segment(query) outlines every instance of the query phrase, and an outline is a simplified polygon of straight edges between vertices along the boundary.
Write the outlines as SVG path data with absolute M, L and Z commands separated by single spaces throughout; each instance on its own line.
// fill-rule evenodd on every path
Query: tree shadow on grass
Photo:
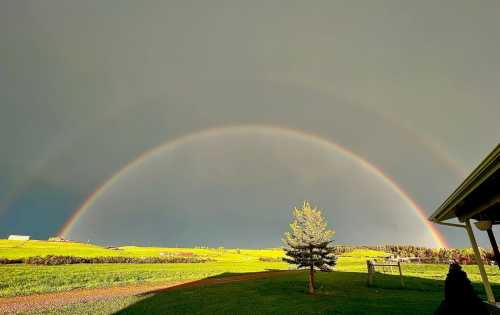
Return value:
M 307 294 L 307 273 L 302 271 L 282 271 L 282 274 L 266 278 L 252 278 L 255 273 L 224 273 L 175 287 L 146 294 L 137 302 L 114 314 L 261 314 L 405 314 L 432 314 L 443 298 L 444 281 L 404 276 L 406 288 L 401 288 L 399 276 L 395 275 L 376 273 L 372 287 L 367 287 L 367 273 L 353 272 L 317 273 L 317 294 L 313 296 Z M 481 297 L 485 297 L 480 283 L 474 283 L 474 287 Z M 500 297 L 500 286 L 493 285 L 496 295 Z
M 244 272 L 240 273 L 234 272 L 226 272 L 207 277 L 202 279 L 186 282 L 173 286 L 156 290 L 149 291 L 145 293 L 140 294 L 139 296 L 150 296 L 148 295 L 179 289 L 200 287 L 203 286 L 208 286 L 226 283 L 230 283 L 253 280 L 261 279 L 267 276 L 278 275 L 282 273 L 291 273 L 290 271 L 282 270 L 268 270 L 270 271 L 254 272 Z
M 201 280 L 209 279 L 220 278 L 225 278 L 238 276 L 251 275 L 262 275 L 266 274 L 270 272 L 287 272 L 287 270 L 279 269 L 265 269 L 265 271 L 253 272 L 226 272 L 211 276 L 207 277 Z

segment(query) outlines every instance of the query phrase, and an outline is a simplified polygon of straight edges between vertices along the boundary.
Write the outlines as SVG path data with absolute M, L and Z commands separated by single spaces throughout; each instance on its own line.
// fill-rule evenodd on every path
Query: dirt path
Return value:
M 271 272 L 259 272 L 219 278 L 209 278 L 198 280 L 191 280 L 175 282 L 146 284 L 92 289 L 81 289 L 62 292 L 49 293 L 5 298 L 0 298 L 0 313 L 17 313 L 40 309 L 49 309 L 64 305 L 90 302 L 99 300 L 136 295 L 143 295 L 182 288 L 238 282 L 256 279 L 273 277 L 288 274 L 295 271 L 273 271 Z

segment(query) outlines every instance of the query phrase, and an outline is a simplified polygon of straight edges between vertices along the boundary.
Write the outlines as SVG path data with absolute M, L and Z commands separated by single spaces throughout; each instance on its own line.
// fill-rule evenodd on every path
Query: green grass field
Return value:
M 432 314 L 442 299 L 444 282 L 445 281 L 405 275 L 406 289 L 400 289 L 398 276 L 387 274 L 377 274 L 373 287 L 366 287 L 366 272 L 337 271 L 329 273 L 317 273 L 318 292 L 314 297 L 307 294 L 307 276 L 306 272 L 267 279 L 261 279 L 227 284 L 181 289 L 138 297 L 129 297 L 76 305 L 70 305 L 48 312 L 41 312 L 32 314 L 232 314 L 371 314 L 375 315 L 400 314 Z M 436 270 L 425 264 L 420 271 L 433 270 L 428 274 L 429 278 L 436 276 Z M 494 285 L 495 294 L 500 295 L 500 286 Z M 475 283 L 476 290 L 481 291 L 480 283 Z
M 161 282 L 199 279 L 216 275 L 226 272 L 255 272 L 273 269 L 287 269 L 288 265 L 282 262 L 264 262 L 258 258 L 274 258 L 281 257 L 284 253 L 279 249 L 269 249 L 255 250 L 237 249 L 173 248 L 153 248 L 128 246 L 113 250 L 89 244 L 62 242 L 32 241 L 25 242 L 17 241 L 0 240 L 0 257 L 13 259 L 34 256 L 59 255 L 90 257 L 104 256 L 159 257 L 161 253 L 192 253 L 198 256 L 210 258 L 215 261 L 207 263 L 196 264 L 83 264 L 52 266 L 39 266 L 19 264 L 11 265 L 0 265 L 0 297 L 69 290 L 81 288 L 91 288 L 149 282 Z
M 118 314 L 308 314 L 432 314 L 432 310 L 438 305 L 442 296 L 442 282 L 434 280 L 424 280 L 408 281 L 408 289 L 402 290 L 398 288 L 399 280 L 394 276 L 380 276 L 380 284 L 372 288 L 366 287 L 366 276 L 362 273 L 346 272 L 318 273 L 318 293 L 314 296 L 307 295 L 306 273 L 297 274 L 269 279 L 262 279 L 222 285 L 183 289 L 141 297 L 115 299 L 111 301 L 74 306 L 69 306 L 56 310 L 54 314 L 66 313 L 71 314 L 108 314 L 117 312 Z
M 52 242 L 35 240 L 27 241 L 22 241 L 0 240 L 0 257 L 9 259 L 52 255 L 88 257 L 111 256 L 136 257 L 159 257 L 161 253 L 192 253 L 202 257 L 206 257 L 218 260 L 227 260 L 231 261 L 238 260 L 250 260 L 261 257 L 280 257 L 284 254 L 281 249 L 258 249 L 260 250 L 244 249 L 204 248 L 172 248 L 150 247 L 126 246 L 111 249 L 91 244 L 71 242 Z
M 53 314 L 108 314 L 118 312 L 123 314 L 164 313 L 197 314 L 248 314 L 253 313 L 300 314 L 431 314 L 442 298 L 444 281 L 448 265 L 402 264 L 407 289 L 399 289 L 399 280 L 395 269 L 392 275 L 389 269 L 375 276 L 373 288 L 366 287 L 366 259 L 385 256 L 386 253 L 367 250 L 357 250 L 339 257 L 335 273 L 318 273 L 318 294 L 312 297 L 307 294 L 306 274 L 292 274 L 274 278 L 211 286 L 181 289 L 147 296 L 120 298 L 103 301 L 67 306 L 53 310 Z M 0 257 L 15 258 L 39 255 L 69 255 L 89 257 L 102 256 L 131 256 L 138 257 L 155 256 L 161 253 L 192 253 L 200 256 L 212 258 L 212 262 L 197 264 L 146 264 L 142 265 L 124 264 L 89 264 L 52 266 L 0 265 L 0 296 L 7 296 L 95 287 L 100 287 L 149 282 L 164 282 L 200 279 L 232 273 L 241 273 L 290 268 L 283 262 L 261 262 L 260 257 L 274 258 L 281 257 L 284 253 L 278 249 L 251 250 L 223 249 L 123 247 L 116 251 L 93 245 L 74 243 L 57 243 L 37 241 L 22 242 L 0 241 Z M 497 267 L 486 266 L 496 294 L 500 297 L 500 273 Z M 464 266 L 477 291 L 481 294 L 480 277 L 476 266 Z

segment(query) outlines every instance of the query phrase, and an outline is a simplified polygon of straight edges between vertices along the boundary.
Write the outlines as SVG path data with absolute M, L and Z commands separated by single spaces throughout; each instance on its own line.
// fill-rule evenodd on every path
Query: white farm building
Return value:
M 9 235 L 8 240 L 17 240 L 26 241 L 30 240 L 31 236 L 23 235 Z

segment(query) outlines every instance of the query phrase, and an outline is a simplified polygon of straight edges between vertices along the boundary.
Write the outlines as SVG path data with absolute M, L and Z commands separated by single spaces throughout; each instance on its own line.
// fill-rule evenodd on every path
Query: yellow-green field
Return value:
M 174 254 L 191 253 L 198 256 L 219 260 L 230 261 L 245 261 L 258 259 L 260 257 L 274 258 L 283 256 L 283 251 L 280 249 L 257 249 L 259 250 L 245 249 L 203 248 L 172 248 L 150 247 L 126 246 L 111 249 L 91 244 L 71 242 L 54 242 L 34 240 L 24 241 L 0 240 L 0 258 L 6 258 L 10 259 L 52 255 L 67 256 L 90 257 L 115 256 L 130 257 L 160 257 L 161 253 L 170 254 Z
M 52 255 L 88 257 L 111 256 L 142 257 L 160 257 L 160 253 L 171 254 L 185 254 L 190 253 L 202 257 L 210 258 L 212 262 L 202 263 L 147 264 L 82 264 L 51 266 L 27 265 L 22 264 L 8 265 L 0 265 L 0 296 L 11 296 L 85 288 L 101 287 L 150 282 L 164 282 L 200 279 L 229 272 L 233 273 L 256 272 L 270 270 L 286 270 L 289 265 L 278 261 L 261 261 L 261 258 L 272 260 L 281 257 L 284 252 L 280 249 L 259 249 L 189 248 L 164 248 L 127 246 L 116 249 L 110 249 L 90 244 L 66 242 L 30 241 L 18 241 L 0 240 L 0 257 L 11 259 Z
M 49 266 L 41 266 L 18 264 L 0 266 L 0 297 L 85 288 L 101 287 L 150 282 L 168 282 L 200 279 L 230 273 L 239 273 L 290 269 L 289 265 L 279 261 L 283 254 L 282 249 L 166 248 L 155 248 L 127 246 L 116 249 L 107 249 L 96 245 L 64 242 L 29 241 L 25 242 L 0 240 L 0 257 L 12 259 L 33 256 L 62 255 L 87 257 L 110 256 L 145 257 L 158 256 L 162 253 L 175 255 L 190 253 L 201 257 L 212 258 L 211 262 L 203 263 L 148 264 L 84 264 Z M 402 264 L 408 289 L 401 291 L 398 287 L 399 281 L 394 268 L 393 273 L 388 269 L 375 277 L 375 289 L 366 289 L 366 260 L 387 256 L 387 253 L 370 250 L 356 250 L 339 257 L 335 273 L 318 275 L 320 295 L 325 297 L 325 307 L 330 307 L 327 297 L 333 294 L 340 299 L 343 293 L 352 292 L 345 296 L 345 309 L 350 302 L 355 315 L 357 303 L 367 303 L 373 299 L 373 303 L 379 303 L 382 297 L 387 302 L 396 297 L 404 298 L 417 304 L 426 301 L 428 310 L 435 306 L 442 295 L 443 281 L 446 277 L 448 266 L 432 264 Z M 294 275 L 280 280 L 256 280 L 251 283 L 266 285 L 253 293 L 260 292 L 268 286 L 281 286 L 274 291 L 281 293 L 280 299 L 286 298 L 289 293 L 285 287 L 291 283 L 296 287 L 294 292 L 306 284 L 305 277 Z M 95 311 L 93 307 L 106 309 L 113 312 L 127 305 L 138 303 L 140 299 L 132 298 L 115 300 L 110 304 L 103 302 L 69 309 L 67 313 L 86 313 Z M 229 289 L 241 290 L 242 297 L 248 288 L 253 288 L 254 284 L 245 284 L 241 283 L 221 288 L 192 290 L 206 290 L 208 295 L 214 290 L 221 294 L 221 299 L 226 294 L 230 294 Z M 463 266 L 477 291 L 481 294 L 480 277 L 476 266 Z M 500 273 L 497 267 L 486 266 L 490 279 L 494 286 L 495 293 L 499 293 Z M 169 299 L 170 305 L 184 307 L 178 297 L 188 290 L 161 295 L 162 299 Z M 221 305 L 230 310 L 238 302 L 232 301 Z M 192 312 L 203 305 L 195 303 L 188 308 Z M 364 301 L 362 296 L 352 297 L 361 293 L 370 299 Z M 301 292 L 296 299 L 307 299 Z M 390 314 L 389 309 L 384 309 L 381 313 Z M 262 258 L 272 258 L 271 261 L 263 261 Z M 141 309 L 131 312 L 140 313 Z M 200 304 L 204 301 L 200 295 Z M 158 308 L 164 302 L 158 302 Z M 261 297 L 254 296 L 257 301 Z M 383 297 L 378 295 L 385 292 Z M 305 305 L 310 302 L 304 300 Z

